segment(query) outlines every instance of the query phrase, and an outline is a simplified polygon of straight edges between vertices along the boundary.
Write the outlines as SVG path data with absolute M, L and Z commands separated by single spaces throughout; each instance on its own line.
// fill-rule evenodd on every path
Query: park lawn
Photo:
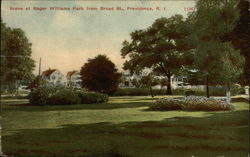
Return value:
M 247 156 L 249 149 L 248 121 L 249 113 L 249 104 L 245 102 L 235 102 L 236 110 L 232 111 L 206 112 L 168 111 L 151 111 L 147 108 L 155 98 L 143 96 L 138 97 L 111 97 L 108 103 L 104 104 L 95 104 L 60 106 L 33 106 L 28 104 L 27 100 L 19 101 L 21 100 L 2 100 L 2 148 L 4 153 L 8 155 L 27 156 L 58 156 L 109 157 L 165 157 L 206 156 L 210 157 L 214 156 L 239 157 Z

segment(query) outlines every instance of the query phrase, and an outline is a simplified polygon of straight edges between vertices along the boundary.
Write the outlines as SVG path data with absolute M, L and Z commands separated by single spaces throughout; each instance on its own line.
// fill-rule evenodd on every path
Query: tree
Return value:
M 228 33 L 224 36 L 222 38 L 223 41 L 226 42 L 232 42 L 233 46 L 237 49 L 239 49 L 241 53 L 245 58 L 245 62 L 244 69 L 243 73 L 240 78 L 240 83 L 244 85 L 249 85 L 250 67 L 250 22 L 250 12 L 249 7 L 250 5 L 248 1 L 244 0 L 240 0 L 239 5 L 238 3 L 238 8 L 240 12 L 240 16 L 235 27 L 232 32 Z
M 231 43 L 221 41 L 220 38 L 231 31 L 232 31 L 235 26 L 236 22 L 238 18 L 238 13 L 237 6 L 238 2 L 234 0 L 224 0 L 220 1 L 214 0 L 199 0 L 197 3 L 197 11 L 194 16 L 195 18 L 193 27 L 192 32 L 195 50 L 195 60 L 195 67 L 193 67 L 196 72 L 196 76 L 200 76 L 206 82 L 207 92 L 207 97 L 209 97 L 209 85 L 220 84 L 227 84 L 229 90 L 230 88 L 230 83 L 235 82 L 241 73 L 244 59 L 237 50 L 233 47 Z
M 115 67 L 114 63 L 110 61 L 108 57 L 104 55 L 98 55 L 93 59 L 89 59 L 87 63 L 84 64 L 80 71 L 82 82 L 82 87 L 86 88 L 89 90 L 102 93 L 111 94 L 117 90 L 120 81 L 121 73 L 119 73 Z
M 133 85 L 137 88 L 138 88 L 142 85 L 140 85 L 140 81 L 138 79 L 134 78 L 131 80 L 132 85 Z
M 151 73 L 148 74 L 144 76 L 142 76 L 142 77 L 139 81 L 139 83 L 149 88 L 150 92 L 152 97 L 154 97 L 154 95 L 152 87 L 157 85 L 159 84 L 159 80 L 153 77 Z
M 34 61 L 31 57 L 32 50 L 31 49 L 32 44 L 30 43 L 23 30 L 22 30 L 18 28 L 13 28 L 7 27 L 5 23 L 1 20 L 1 80 L 2 84 L 4 82 L 9 84 L 9 85 L 13 84 L 17 85 L 20 80 L 24 80 L 31 79 L 33 76 L 32 72 L 35 66 Z
M 171 87 L 171 77 L 174 73 L 178 71 L 181 66 L 185 64 L 191 64 L 187 58 L 191 54 L 187 52 L 189 52 L 190 48 L 186 41 L 187 36 L 188 38 L 188 33 L 185 28 L 185 24 L 183 16 L 179 15 L 176 15 L 169 18 L 165 18 L 163 17 L 156 20 L 149 28 L 142 30 L 136 30 L 130 34 L 132 42 L 124 41 L 123 46 L 121 50 L 121 54 L 124 59 L 127 55 L 129 58 L 124 64 L 124 70 L 130 70 L 131 74 L 137 71 L 141 71 L 146 68 L 149 68 L 158 73 L 167 76 L 167 94 L 172 94 Z
M 48 86 L 48 84 L 47 80 L 43 79 L 41 76 L 38 76 L 34 78 L 33 81 L 32 80 L 30 84 L 29 84 L 27 88 L 31 90 L 31 91 L 39 87 L 45 87 L 47 84 Z

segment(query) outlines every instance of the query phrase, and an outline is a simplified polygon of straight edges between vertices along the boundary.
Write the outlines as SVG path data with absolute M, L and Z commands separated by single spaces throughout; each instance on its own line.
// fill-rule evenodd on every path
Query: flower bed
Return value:
M 154 102 L 150 108 L 153 110 L 159 110 L 163 111 L 168 110 L 178 110 L 197 111 L 221 111 L 232 110 L 234 109 L 234 105 L 233 104 L 229 104 L 225 101 L 219 100 L 214 98 L 210 98 L 200 97 L 188 96 L 190 97 L 180 98 L 182 99 L 178 98 L 179 99 L 174 98 L 160 99 Z

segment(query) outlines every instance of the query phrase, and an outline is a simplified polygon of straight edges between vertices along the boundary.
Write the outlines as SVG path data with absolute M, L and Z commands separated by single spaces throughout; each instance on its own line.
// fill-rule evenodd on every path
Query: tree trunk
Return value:
M 227 103 L 231 104 L 229 103 L 231 103 L 231 90 L 229 82 L 227 85 Z
M 171 84 L 171 75 L 170 71 L 168 71 L 167 78 L 168 78 L 167 83 L 167 95 L 172 95 Z
M 19 80 L 16 80 L 16 88 L 15 86 L 16 90 L 16 95 L 18 95 L 19 89 Z
M 151 96 L 153 99 L 154 96 L 151 84 L 149 87 L 150 89 Z
M 209 78 L 207 74 L 206 81 L 206 93 L 208 99 L 210 97 L 209 92 Z

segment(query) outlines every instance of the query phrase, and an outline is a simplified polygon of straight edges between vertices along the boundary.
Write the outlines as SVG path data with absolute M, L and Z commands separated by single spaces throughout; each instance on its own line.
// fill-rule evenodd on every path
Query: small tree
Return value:
M 152 97 L 154 97 L 154 95 L 152 87 L 158 85 L 159 84 L 159 80 L 153 77 L 151 73 L 147 75 L 142 77 L 139 81 L 139 83 L 147 87 L 148 89 L 149 87 L 150 92 Z
M 138 79 L 134 78 L 131 80 L 132 85 L 133 85 L 137 88 L 138 88 L 142 85 L 140 85 L 140 81 Z
M 110 94 L 116 91 L 118 87 L 120 81 L 121 73 L 118 73 L 117 69 L 115 68 L 115 64 L 112 62 L 110 60 L 107 56 L 103 55 L 99 55 L 93 59 L 89 59 L 87 63 L 84 64 L 80 71 L 82 82 L 82 87 L 83 87 L 89 90 L 102 93 Z
M 47 81 L 40 76 L 36 76 L 38 77 L 35 77 L 33 81 L 29 84 L 28 89 L 32 90 L 31 91 L 39 87 L 42 87 L 47 85 L 49 83 Z

